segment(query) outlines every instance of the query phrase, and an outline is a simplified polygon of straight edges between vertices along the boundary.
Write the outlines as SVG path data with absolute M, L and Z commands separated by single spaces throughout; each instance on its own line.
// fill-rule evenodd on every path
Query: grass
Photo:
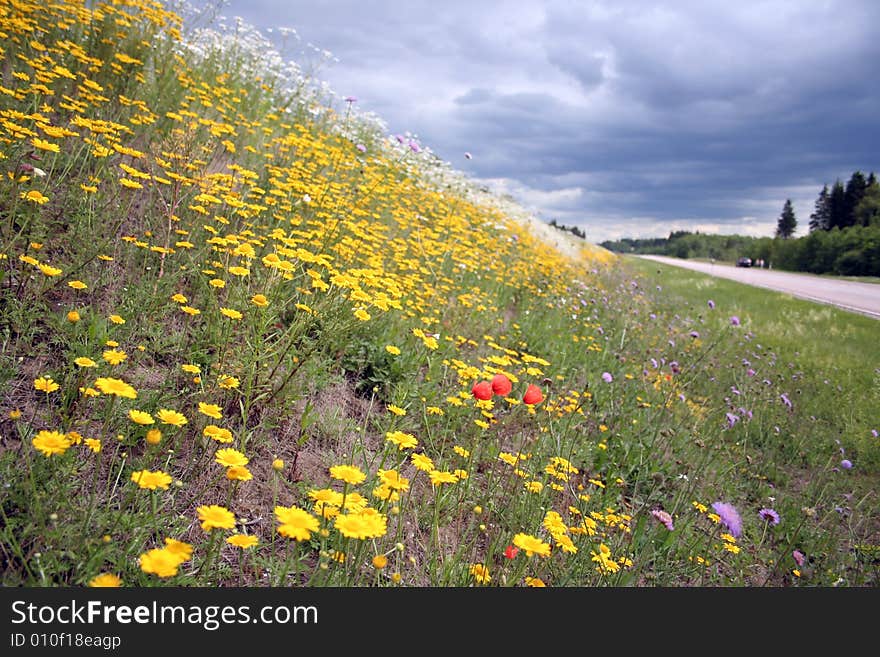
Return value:
M 606 586 L 876 585 L 878 439 L 871 433 L 877 401 L 876 322 L 695 274 L 626 261 L 585 243 L 563 254 L 541 240 L 520 208 L 484 193 L 413 141 L 386 137 L 380 125 L 273 57 L 254 34 L 184 33 L 179 18 L 156 3 L 139 0 L 123 4 L 14 5 L 5 15 L 0 201 L 3 276 L 0 282 L 0 444 L 2 584 L 12 586 L 466 586 Z

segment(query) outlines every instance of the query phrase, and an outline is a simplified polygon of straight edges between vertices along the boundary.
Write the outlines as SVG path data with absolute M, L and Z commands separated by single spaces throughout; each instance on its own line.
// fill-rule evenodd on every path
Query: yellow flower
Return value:
M 359 484 L 365 480 L 366 476 L 360 469 L 355 466 L 349 465 L 337 465 L 331 467 L 329 471 L 331 477 L 345 482 L 351 485 L 355 485 Z
M 251 535 L 235 534 L 226 539 L 227 543 L 242 549 L 247 549 L 255 546 L 259 543 L 259 539 L 255 536 Z
M 72 288 L 78 290 L 86 289 L 87 285 L 83 282 L 78 280 L 68 281 L 67 285 Z
M 154 490 L 160 488 L 166 491 L 172 481 L 172 477 L 163 471 L 150 471 L 145 469 L 140 471 L 133 472 L 131 476 L 131 481 L 137 483 L 140 488 L 145 489 Z
M 475 581 L 479 584 L 483 584 L 488 583 L 491 579 L 488 568 L 483 564 L 472 564 L 469 570 L 470 574 L 474 576 Z
M 171 297 L 171 300 L 181 304 L 186 304 L 188 300 L 183 294 L 177 293 Z
M 44 275 L 51 277 L 57 276 L 64 272 L 63 270 L 51 266 L 47 264 L 39 263 L 38 267 Z
M 393 345 L 386 345 L 385 350 L 389 353 L 393 355 L 400 355 L 401 351 L 399 348 Z
M 215 454 L 215 462 L 225 467 L 242 466 L 246 465 L 250 460 L 242 453 L 237 450 L 230 448 L 217 450 Z
M 203 414 L 209 417 L 216 419 L 222 419 L 221 407 L 217 405 L 205 403 L 206 402 L 198 402 L 198 411 Z
M 218 378 L 218 384 L 220 388 L 227 389 L 233 389 L 238 388 L 240 384 L 240 380 L 235 377 L 227 375 L 221 375 Z
M 387 557 L 384 555 L 377 555 L 372 558 L 372 563 L 374 567 L 378 570 L 384 569 L 387 565 L 388 561 Z
M 535 554 L 544 557 L 550 557 L 550 545 L 533 536 L 523 533 L 519 533 L 514 536 L 513 544 L 524 551 L 529 558 Z
M 203 435 L 221 443 L 230 443 L 234 440 L 230 430 L 214 425 L 207 425 L 203 431 Z
M 458 481 L 458 477 L 454 474 L 450 472 L 431 470 L 429 474 L 432 486 L 438 486 L 442 484 L 453 484 Z
M 60 386 L 50 377 L 45 377 L 41 376 L 34 380 L 34 388 L 47 394 L 58 390 Z
M 227 468 L 226 473 L 226 478 L 230 480 L 241 481 L 250 481 L 253 477 L 249 469 L 243 466 L 232 466 Z
M 253 304 L 259 307 L 265 307 L 269 305 L 269 303 L 267 299 L 264 295 L 260 294 L 255 294 L 250 298 Z
M 284 462 L 281 458 L 277 458 L 272 461 L 272 468 L 277 471 L 279 471 L 283 470 L 284 466 Z
M 13 420 L 17 420 L 21 418 L 22 414 L 21 410 L 16 408 L 8 412 L 8 417 Z
M 176 411 L 168 409 L 159 409 L 157 415 L 160 421 L 164 424 L 181 427 L 188 423 L 187 418 L 182 414 Z
M 102 377 L 96 380 L 95 385 L 102 393 L 114 395 L 131 399 L 137 398 L 137 391 L 130 385 L 119 379 Z
M 180 564 L 189 560 L 192 555 L 193 547 L 191 544 L 170 538 L 164 538 L 165 546 L 163 549 L 176 558 Z
M 413 453 L 410 458 L 414 466 L 419 470 L 430 472 L 434 470 L 434 465 L 431 459 L 423 454 Z
M 418 441 L 413 435 L 399 431 L 386 432 L 386 440 L 396 445 L 399 450 L 416 447 L 418 445 Z
M 357 309 L 354 313 L 355 317 L 361 321 L 368 321 L 371 317 L 368 312 L 363 309 Z
M 90 358 L 86 357 L 79 357 L 74 360 L 75 364 L 80 367 L 88 368 L 97 366 L 96 362 Z
M 67 320 L 72 323 L 75 323 L 81 320 L 80 314 L 76 310 L 72 310 L 67 313 Z
M 527 491 L 533 493 L 539 493 L 543 490 L 543 486 L 542 482 L 534 480 L 536 481 L 532 481 L 524 483 L 524 486 Z
M 160 577 L 164 578 L 173 576 L 177 574 L 179 566 L 183 561 L 178 554 L 166 548 L 154 548 L 143 554 L 139 557 L 141 570 L 146 573 L 154 574 Z
M 344 537 L 362 540 L 370 538 L 378 538 L 384 536 L 387 531 L 387 520 L 385 516 L 372 509 L 366 509 L 359 513 L 340 515 L 335 518 L 334 526 Z
M 161 441 L 162 435 L 161 431 L 155 428 L 147 431 L 145 438 L 147 443 L 151 445 L 156 445 Z
M 32 202 L 36 203 L 40 205 L 44 204 L 50 200 L 50 199 L 42 194 L 37 190 L 32 190 L 20 193 L 20 198 Z
M 107 350 L 103 352 L 102 356 L 109 364 L 114 366 L 120 364 L 128 358 L 126 351 L 113 349 L 111 350 Z
M 108 317 L 109 321 L 113 323 L 118 325 L 125 324 L 126 320 L 121 317 L 121 316 L 115 314 Z
M 276 506 L 274 510 L 276 520 L 279 522 L 278 533 L 285 537 L 300 541 L 310 540 L 311 532 L 319 531 L 319 520 L 303 509 L 295 506 L 288 507 Z
M 228 272 L 236 276 L 241 276 L 241 277 L 249 275 L 249 270 L 243 267 L 237 266 L 233 266 L 228 269 Z
M 225 280 L 215 278 L 210 280 L 209 283 L 212 287 L 219 288 L 224 288 L 226 284 Z
M 102 444 L 100 439 L 85 438 L 84 441 L 85 445 L 94 453 L 100 453 L 102 448 Z
M 179 307 L 182 311 L 192 316 L 198 315 L 202 312 L 198 309 L 187 305 L 183 305 Z
M 182 370 L 188 373 L 195 374 L 199 374 L 201 370 L 198 365 L 190 364 L 184 364 L 180 366 Z
M 525 582 L 528 587 L 541 588 L 546 587 L 546 584 L 540 578 L 530 577 L 525 577 Z
M 409 479 L 403 477 L 395 470 L 388 470 L 378 469 L 377 474 L 383 485 L 394 490 L 405 491 L 409 489 Z
M 128 415 L 131 420 L 137 424 L 142 425 L 149 425 L 154 423 L 155 421 L 153 417 L 149 413 L 133 409 L 129 409 Z
M 56 454 L 61 456 L 71 446 L 72 442 L 68 436 L 60 432 L 45 430 L 41 430 L 32 440 L 33 446 L 45 456 L 50 457 Z
M 215 529 L 232 529 L 235 524 L 235 518 L 232 512 L 222 506 L 214 505 L 203 505 L 196 509 L 203 531 L 209 531 Z
M 406 416 L 406 410 L 393 404 L 387 405 L 387 410 L 392 413 L 398 416 Z
M 228 308 L 221 307 L 220 311 L 222 315 L 233 320 L 239 320 L 243 317 L 242 313 L 236 310 Z
M 105 587 L 116 588 L 122 586 L 122 580 L 117 575 L 109 573 L 102 573 L 89 580 L 87 587 Z
M 460 456 L 466 459 L 470 457 L 470 451 L 462 447 L 456 445 L 453 447 L 453 451 Z
M 60 148 L 57 144 L 35 137 L 33 137 L 31 143 L 36 149 L 43 150 L 55 153 L 60 153 Z

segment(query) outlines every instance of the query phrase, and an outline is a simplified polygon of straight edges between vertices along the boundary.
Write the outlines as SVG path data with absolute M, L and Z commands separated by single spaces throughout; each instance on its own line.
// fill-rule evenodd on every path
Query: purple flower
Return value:
M 738 316 L 735 315 L 730 317 L 730 321 L 731 325 L 735 326 L 739 326 L 740 324 L 740 320 Z
M 655 519 L 656 519 L 662 524 L 670 531 L 674 530 L 673 518 L 669 513 L 663 510 L 658 509 L 654 509 L 651 513 Z
M 353 103 L 357 101 L 357 97 L 353 96 L 345 96 L 344 101 L 348 103 Z
M 872 429 L 871 432 L 873 437 L 877 438 L 878 436 L 879 435 L 880 435 L 876 429 Z
M 767 522 L 772 525 L 778 525 L 780 521 L 780 517 L 776 511 L 770 508 L 763 508 L 758 511 L 760 517 Z
M 606 383 L 610 383 L 614 380 L 613 379 L 612 375 L 608 372 L 603 372 L 602 376 L 603 382 L 604 380 Z
M 688 334 L 693 338 L 699 338 L 700 336 L 700 334 L 696 331 L 692 331 Z
M 846 459 L 843 459 L 840 463 L 841 467 L 847 470 L 852 469 L 853 465 L 850 460 Z
M 464 155 L 465 158 L 469 160 L 473 158 L 472 157 L 471 153 L 467 152 L 465 152 Z
M 721 523 L 727 527 L 731 535 L 738 538 L 742 535 L 742 523 L 739 514 L 733 505 L 728 503 L 719 501 L 712 504 L 712 508 L 720 518 Z
M 795 550 L 791 553 L 793 558 L 799 567 L 805 563 L 805 557 L 804 553 L 799 550 Z
M 755 370 L 750 368 L 747 371 L 747 375 L 751 377 L 755 376 L 756 374 Z
M 399 134 L 395 135 L 395 137 L 396 141 L 397 140 L 399 144 L 403 144 L 405 142 L 405 138 L 403 135 Z
M 421 149 L 417 142 L 413 140 L 410 140 L 408 145 L 411 150 L 416 153 L 420 153 Z
M 708 300 L 708 306 L 710 309 L 714 309 L 715 307 L 715 303 L 712 299 Z
M 367 148 L 362 144 L 358 144 L 357 143 L 356 148 L 359 152 L 366 152 Z
M 654 369 L 658 368 L 658 363 L 655 358 L 652 357 L 650 360 L 653 367 Z
M 780 394 L 780 398 L 786 406 L 790 409 L 792 408 L 792 403 L 788 397 L 785 393 Z
M 727 412 L 726 415 L 728 423 L 728 428 L 733 428 L 733 427 L 739 419 L 740 418 L 736 415 L 732 414 L 729 412 Z

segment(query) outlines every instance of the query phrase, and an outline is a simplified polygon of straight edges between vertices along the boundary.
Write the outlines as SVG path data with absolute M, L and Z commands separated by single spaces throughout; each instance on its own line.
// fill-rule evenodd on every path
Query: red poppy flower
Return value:
M 512 545 L 508 545 L 504 552 L 504 556 L 508 559 L 514 559 L 519 552 L 519 548 Z
M 483 380 L 474 384 L 471 391 L 474 397 L 480 400 L 487 400 L 492 398 L 493 394 L 492 384 L 488 381 Z
M 539 403 L 543 400 L 543 396 L 539 387 L 533 384 L 529 384 L 523 398 L 523 402 L 528 405 L 535 405 Z
M 491 386 L 494 393 L 501 396 L 506 396 L 512 391 L 512 384 L 508 377 L 500 373 L 494 376 L 491 382 Z

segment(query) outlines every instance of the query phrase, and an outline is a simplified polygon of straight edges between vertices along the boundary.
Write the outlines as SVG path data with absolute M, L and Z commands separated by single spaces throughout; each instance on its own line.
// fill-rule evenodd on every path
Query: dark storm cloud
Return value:
M 357 95 L 361 107 L 383 116 L 392 132 L 410 131 L 455 166 L 515 196 L 545 217 L 583 226 L 594 241 L 616 236 L 659 235 L 678 228 L 771 234 L 785 198 L 793 198 L 801 226 L 805 226 L 820 185 L 857 170 L 880 170 L 880 89 L 872 72 L 880 52 L 875 26 L 880 24 L 880 4 L 869 0 L 849 2 L 771 1 L 725 2 L 503 2 L 421 1 L 372 3 L 359 1 L 290 3 L 279 0 L 232 0 L 222 12 L 261 27 L 294 26 L 302 39 L 332 52 L 340 60 L 317 71 L 341 95 Z

